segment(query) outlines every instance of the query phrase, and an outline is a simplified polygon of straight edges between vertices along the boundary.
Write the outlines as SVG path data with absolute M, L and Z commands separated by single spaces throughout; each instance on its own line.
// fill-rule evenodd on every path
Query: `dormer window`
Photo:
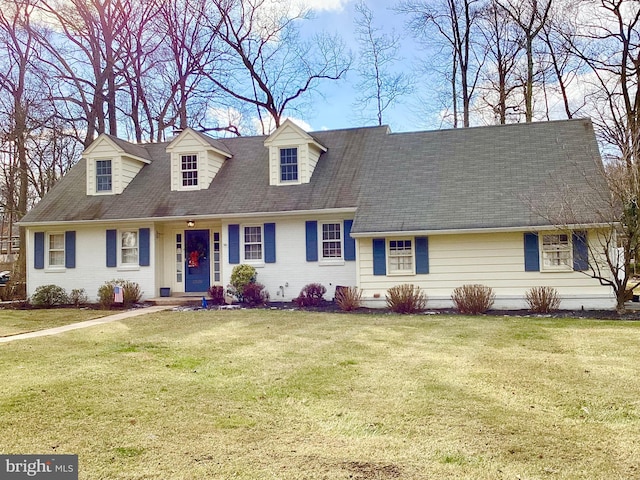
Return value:
M 96 192 L 112 192 L 112 160 L 96 160 Z
M 197 155 L 182 155 L 181 158 L 182 186 L 185 187 L 197 187 L 198 183 L 198 160 Z
M 186 128 L 167 146 L 166 150 L 171 156 L 171 191 L 188 191 L 208 189 L 218 172 L 222 167 L 226 160 L 232 157 L 231 152 L 222 141 L 207 136 L 190 128 Z
M 280 148 L 280 182 L 298 181 L 298 148 Z
M 144 146 L 131 143 L 103 133 L 83 152 L 82 156 L 86 163 L 86 195 L 120 195 L 133 180 L 143 167 L 151 163 L 151 157 Z
M 323 152 L 327 152 L 327 148 L 322 145 L 313 137 L 293 123 L 290 119 L 286 119 L 263 143 L 269 150 L 268 156 L 269 166 L 269 184 L 286 186 L 306 184 L 310 183 L 314 171 Z

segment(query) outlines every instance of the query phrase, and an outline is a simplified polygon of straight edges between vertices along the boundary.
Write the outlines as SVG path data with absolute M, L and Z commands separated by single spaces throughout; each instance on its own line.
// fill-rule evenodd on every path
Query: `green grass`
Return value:
M 92 319 L 102 317 L 111 313 L 104 311 L 87 309 L 67 308 L 62 308 L 58 309 L 10 310 L 0 310 L 0 337 L 41 330 L 60 326 Z
M 241 311 L 162 312 L 60 335 L 0 345 L 0 450 L 4 453 L 78 453 L 81 479 L 193 479 L 198 478 L 283 479 L 518 479 L 627 479 L 640 477 L 640 374 L 640 322 L 493 317 L 357 315 L 258 310 Z

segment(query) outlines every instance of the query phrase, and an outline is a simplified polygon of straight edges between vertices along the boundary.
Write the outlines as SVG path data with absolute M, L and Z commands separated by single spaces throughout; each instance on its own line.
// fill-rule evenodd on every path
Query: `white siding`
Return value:
M 121 156 L 109 141 L 103 139 L 92 146 L 90 153 L 86 158 L 87 164 L 87 175 L 86 179 L 87 191 L 88 195 L 120 194 L 128 185 L 143 167 L 144 163 L 132 158 L 125 156 Z M 100 193 L 96 192 L 96 172 L 95 165 L 97 160 L 112 160 L 112 191 L 108 193 L 102 192 Z
M 311 218 L 266 219 L 262 218 L 255 221 L 242 220 L 225 222 L 222 226 L 222 282 L 225 286 L 229 284 L 232 269 L 235 265 L 229 264 L 228 243 L 228 224 L 261 224 L 271 222 L 276 223 L 276 263 L 256 265 L 257 275 L 257 282 L 264 284 L 268 291 L 272 302 L 289 301 L 297 297 L 304 286 L 310 283 L 320 283 L 328 289 L 324 299 L 329 300 L 333 298 L 336 285 L 351 286 L 356 285 L 356 261 L 346 261 L 331 265 L 324 264 L 320 262 L 306 262 L 306 243 L 305 220 L 322 220 L 340 221 L 348 217 L 318 217 Z
M 194 134 L 187 132 L 178 141 L 170 147 L 171 153 L 171 190 L 176 191 L 183 190 L 204 189 L 208 188 L 211 182 L 221 167 L 225 160 L 224 156 L 214 152 L 209 148 L 203 144 L 201 139 L 197 138 Z M 181 162 L 181 155 L 197 155 L 198 159 L 198 188 L 182 187 Z
M 209 151 L 206 157 L 207 160 L 205 168 L 206 168 L 206 185 L 208 189 L 208 187 L 215 176 L 222 166 L 225 160 L 224 157 L 212 151 Z
M 151 225 L 137 225 L 133 228 L 151 227 L 150 238 L 150 250 L 151 266 L 140 267 L 133 269 L 110 268 L 106 267 L 106 230 L 114 227 L 78 227 L 32 228 L 27 231 L 27 247 L 28 251 L 27 264 L 27 295 L 32 295 L 38 286 L 54 284 L 64 288 L 69 293 L 74 289 L 84 289 L 91 301 L 96 301 L 98 289 L 107 281 L 118 279 L 130 280 L 138 283 L 143 293 L 143 298 L 151 298 L 158 295 L 155 279 L 154 259 L 156 255 L 155 242 L 155 231 Z M 63 269 L 54 271 L 34 268 L 34 249 L 33 240 L 35 231 L 66 231 L 76 231 L 76 268 Z
M 126 157 L 121 157 L 120 160 L 118 180 L 119 178 L 118 186 L 118 190 L 114 193 L 121 193 L 129 184 L 135 177 L 143 167 L 144 164 L 136 160 Z
M 280 185 L 280 148 L 298 148 L 298 165 L 299 183 L 309 183 L 321 152 L 307 137 L 301 137 L 299 133 L 295 129 L 290 126 L 284 126 L 278 131 L 276 135 L 269 144 L 269 159 L 270 185 Z
M 322 151 L 313 145 L 310 145 L 308 149 L 308 157 L 309 161 L 308 168 L 308 180 L 309 182 L 314 171 Z
M 386 290 L 394 285 L 405 283 L 418 285 L 425 290 L 430 300 L 428 305 L 434 308 L 452 307 L 450 297 L 454 288 L 467 284 L 479 283 L 493 288 L 496 294 L 496 308 L 526 308 L 524 293 L 533 286 L 547 286 L 556 288 L 563 300 L 560 308 L 611 308 L 615 305 L 612 289 L 600 285 L 598 281 L 581 272 L 570 271 L 558 272 L 525 272 L 524 267 L 524 255 L 523 232 L 507 233 L 442 235 L 429 235 L 429 274 L 400 276 L 373 276 L 373 251 L 371 238 L 361 238 L 357 240 L 359 264 L 359 287 L 364 290 L 364 297 L 383 307 Z M 589 235 L 590 242 L 595 242 L 594 235 Z
M 96 179 L 95 160 L 112 160 L 112 188 L 115 188 L 115 173 L 116 159 L 119 158 L 119 155 L 110 142 L 103 138 L 92 145 L 91 154 L 86 157 L 87 165 L 86 171 L 87 173 L 87 194 L 92 195 L 96 194 Z

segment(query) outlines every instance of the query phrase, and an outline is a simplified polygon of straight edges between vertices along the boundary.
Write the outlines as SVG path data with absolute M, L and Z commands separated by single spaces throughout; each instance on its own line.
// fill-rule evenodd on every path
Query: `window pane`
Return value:
M 53 234 L 49 236 L 49 248 L 53 250 L 64 249 L 64 234 Z
M 125 231 L 121 233 L 121 263 L 126 264 L 138 264 L 138 231 Z
M 50 251 L 49 254 L 49 265 L 52 266 L 60 266 L 64 265 L 65 255 L 64 256 L 64 251 Z
M 342 247 L 341 236 L 341 223 L 328 223 L 326 224 L 322 224 L 322 254 L 323 258 L 341 258 L 342 254 L 341 247 Z
M 197 155 L 182 155 L 181 158 L 182 184 L 184 186 L 198 186 L 198 176 Z
M 412 240 L 391 240 L 389 243 L 389 268 L 391 272 L 413 272 Z
M 262 246 L 259 244 L 245 244 L 245 260 L 258 260 L 262 259 Z
M 125 264 L 137 264 L 138 262 L 138 249 L 136 248 L 127 248 L 122 250 L 122 263 Z
M 135 247 L 137 246 L 138 236 L 138 232 L 136 231 L 124 231 L 126 232 L 122 232 L 122 247 L 128 248 L 129 247 Z
M 250 243 L 261 242 L 261 228 L 259 227 L 245 227 L 245 243 Z
M 111 191 L 112 187 L 112 177 L 111 160 L 96 160 L 96 187 L 97 191 Z
M 555 234 L 553 235 L 543 235 L 543 263 L 545 267 L 559 267 L 570 266 L 572 261 L 571 256 L 571 247 L 568 234 Z
M 298 178 L 298 171 L 297 148 L 284 148 L 280 150 L 280 155 L 281 181 L 296 181 Z
M 47 237 L 49 238 L 48 242 L 49 242 L 48 254 L 49 266 L 64 266 L 65 262 L 65 250 L 64 252 L 65 245 L 64 238 L 64 234 L 51 234 Z
M 244 228 L 244 254 L 245 260 L 262 260 L 262 227 L 258 226 L 249 226 Z

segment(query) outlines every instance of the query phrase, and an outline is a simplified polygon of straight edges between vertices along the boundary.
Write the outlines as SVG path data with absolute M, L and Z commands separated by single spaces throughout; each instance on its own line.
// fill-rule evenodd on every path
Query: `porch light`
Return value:
M 187 227 L 190 228 L 194 228 L 195 226 L 195 221 L 191 220 L 187 220 Z

